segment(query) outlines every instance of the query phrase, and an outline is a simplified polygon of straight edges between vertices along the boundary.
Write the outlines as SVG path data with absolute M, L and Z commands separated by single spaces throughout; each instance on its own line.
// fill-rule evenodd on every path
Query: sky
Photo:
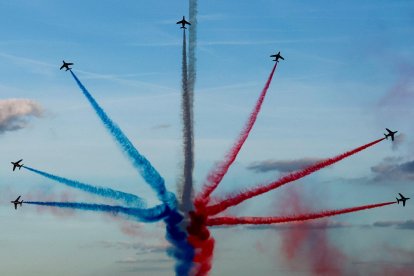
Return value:
M 182 163 L 181 114 L 181 31 L 175 22 L 188 12 L 188 0 L 169 3 L 162 1 L 19 1 L 0 2 L 0 100 L 25 99 L 24 121 L 13 121 L 15 128 L 6 129 L 0 116 L 0 216 L 1 220 L 0 253 L 2 274 L 63 275 L 171 275 L 173 262 L 165 253 L 164 229 L 161 223 L 142 224 L 101 214 L 82 212 L 64 212 L 25 205 L 16 212 L 8 202 L 19 195 L 32 200 L 72 200 L 98 202 L 102 200 L 59 185 L 27 171 L 11 172 L 10 162 L 21 158 L 29 166 L 59 175 L 140 195 L 151 204 L 158 203 L 155 195 L 137 175 L 109 136 L 84 98 L 69 73 L 58 70 L 63 60 L 74 62 L 74 72 L 136 146 L 160 172 L 170 190 L 176 191 Z M 280 51 L 286 60 L 280 62 L 257 122 L 236 161 L 216 193 L 222 195 L 274 179 L 304 161 L 330 157 L 380 138 L 386 127 L 400 132 L 396 142 L 385 141 L 325 170 L 229 210 L 230 215 L 277 215 L 288 212 L 292 194 L 298 196 L 303 207 L 315 210 L 334 209 L 394 200 L 398 192 L 414 199 L 414 128 L 412 122 L 414 98 L 414 54 L 414 3 L 410 1 L 272 1 L 223 1 L 211 0 L 198 2 L 197 79 L 195 89 L 195 183 L 197 192 L 211 167 L 223 157 L 242 128 L 273 66 L 270 55 Z M 389 273 L 412 266 L 414 221 L 412 204 L 408 200 L 406 208 L 397 205 L 331 218 L 327 227 L 305 230 L 306 234 L 322 238 L 344 258 L 344 272 L 363 275 L 372 266 L 386 265 Z M 315 264 L 302 265 L 308 248 L 289 260 L 281 252 L 290 232 L 283 228 L 218 227 L 213 230 L 216 246 L 212 275 L 241 275 L 281 273 L 288 275 L 312 275 Z

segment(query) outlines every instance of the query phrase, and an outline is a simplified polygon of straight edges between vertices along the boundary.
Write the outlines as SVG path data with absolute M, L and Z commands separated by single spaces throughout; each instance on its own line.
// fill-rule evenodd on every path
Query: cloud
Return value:
M 147 244 L 140 242 L 136 242 L 114 241 L 100 241 L 93 244 L 94 246 L 106 248 L 112 248 L 126 250 L 124 249 L 137 250 L 136 255 L 143 255 L 151 253 L 165 253 L 169 245 L 165 244 L 156 244 L 158 245 Z M 92 245 L 85 245 L 85 247 L 89 247 Z
M 4 100 L 0 100 L 0 134 L 3 134 L 5 132 L 18 130 L 24 128 L 28 125 L 28 121 L 31 117 L 35 117 L 40 118 L 43 114 L 43 110 L 41 106 L 37 103 L 31 100 L 27 99 L 8 99 Z
M 330 228 L 339 228 L 352 227 L 353 225 L 347 223 L 330 221 L 320 221 L 322 222 L 304 223 L 291 223 L 279 225 L 258 225 L 246 226 L 242 227 L 245 229 L 252 230 L 281 230 L 302 229 L 322 229 L 322 230 Z
M 276 171 L 284 173 L 289 172 L 300 170 L 312 165 L 317 162 L 323 160 L 316 158 L 301 158 L 303 159 L 291 160 L 267 160 L 259 162 L 255 162 L 249 165 L 247 169 L 255 171 L 257 173 L 272 171 Z
M 170 128 L 172 125 L 170 124 L 158 124 L 160 125 L 156 125 L 152 127 L 153 130 L 157 130 Z
M 152 259 L 148 259 L 138 258 L 134 256 L 128 256 L 123 259 L 116 261 L 116 263 L 123 264 L 139 264 L 144 263 L 148 264 L 149 263 L 172 263 L 173 261 L 172 259 L 162 258 Z
M 373 223 L 373 226 L 376 227 L 394 227 L 398 229 L 413 230 L 414 230 L 414 220 L 408 220 L 404 221 L 378 221 Z
M 414 180 L 414 160 L 403 162 L 401 157 L 386 157 L 377 165 L 371 167 L 371 171 L 375 174 L 374 181 L 395 180 Z

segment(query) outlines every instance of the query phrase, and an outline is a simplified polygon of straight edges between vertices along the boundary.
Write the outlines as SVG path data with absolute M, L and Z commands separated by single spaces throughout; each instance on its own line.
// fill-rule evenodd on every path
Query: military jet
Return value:
M 64 67 L 66 70 L 67 71 L 72 69 L 72 68 L 68 66 L 74 65 L 72 64 L 74 63 L 66 62 L 63 60 L 63 64 L 60 68 L 61 71 Z
M 21 159 L 15 162 L 11 162 L 11 163 L 13 166 L 13 170 L 14 172 L 16 168 L 19 168 L 19 171 L 24 164 L 20 164 L 20 162 L 24 159 Z
M 390 129 L 386 128 L 386 129 L 388 133 L 386 134 L 384 133 L 385 138 L 388 140 L 388 137 L 391 137 L 391 140 L 394 141 L 394 137 L 395 133 L 399 132 L 397 131 L 391 131 Z
M 185 20 L 185 19 L 184 15 L 182 20 L 177 22 L 176 24 L 181 24 L 181 26 L 182 24 L 181 29 L 188 29 L 184 26 L 187 25 L 191 25 L 191 23 Z
M 411 199 L 409 198 L 405 198 L 400 192 L 399 194 L 401 198 L 399 199 L 400 198 L 396 198 L 397 200 L 398 205 L 401 201 L 403 203 L 403 207 L 405 207 L 405 204 L 408 199 Z
M 18 205 L 22 206 L 23 200 L 19 201 L 19 200 L 21 196 L 19 196 L 15 201 L 11 201 L 11 203 L 13 203 L 16 210 L 17 210 L 17 205 Z
M 274 61 L 278 62 L 280 58 L 281 59 L 284 60 L 284 59 L 280 54 L 280 50 L 278 53 L 270 56 L 271 57 L 275 58 L 274 59 L 273 61 Z

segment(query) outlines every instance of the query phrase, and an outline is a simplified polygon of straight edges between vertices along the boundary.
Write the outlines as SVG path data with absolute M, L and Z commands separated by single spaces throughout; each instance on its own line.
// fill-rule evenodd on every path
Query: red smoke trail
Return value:
M 315 172 L 321 169 L 331 165 L 357 153 L 374 145 L 380 142 L 386 138 L 382 138 L 375 141 L 362 146 L 337 156 L 332 158 L 326 159 L 322 161 L 316 163 L 304 169 L 290 174 L 283 177 L 276 181 L 266 185 L 262 185 L 242 193 L 240 193 L 222 200 L 215 204 L 210 206 L 207 206 L 205 210 L 208 215 L 214 215 L 219 213 L 223 211 L 232 206 L 237 205 L 242 202 L 253 197 L 260 195 L 269 191 L 280 187 L 288 183 L 295 181 Z
M 238 138 L 236 142 L 226 156 L 224 160 L 217 165 L 209 174 L 203 186 L 204 187 L 201 193 L 196 197 L 195 202 L 196 206 L 204 205 L 208 203 L 210 194 L 215 190 L 227 172 L 229 168 L 236 158 L 244 143 L 248 137 L 250 132 L 254 125 L 258 115 L 261 109 L 262 104 L 266 95 L 271 82 L 275 71 L 277 66 L 277 61 L 272 70 L 256 104 L 248 120 Z
M 189 212 L 190 218 L 190 224 L 187 228 L 188 235 L 188 242 L 192 245 L 194 249 L 193 268 L 190 275 L 202 276 L 207 275 L 211 269 L 214 249 L 215 239 L 211 237 L 210 233 L 206 225 L 206 216 L 192 211 Z
M 295 216 L 277 217 L 222 217 L 208 218 L 206 222 L 206 226 L 230 225 L 253 224 L 251 225 L 269 224 L 273 224 L 282 223 L 303 221 L 316 219 L 344 214 L 354 212 L 370 209 L 381 207 L 394 204 L 397 202 L 393 202 L 388 202 L 376 204 L 359 206 L 357 207 L 348 208 L 336 210 L 323 211 L 318 213 L 300 214 Z
M 309 221 L 293 223 L 283 231 L 278 231 L 277 234 L 281 235 L 280 252 L 277 257 L 283 256 L 287 265 L 293 270 L 310 271 L 309 275 L 343 275 L 344 265 L 348 258 L 341 250 L 332 243 L 329 237 L 328 231 L 331 224 L 328 217 L 324 219 L 318 220 L 317 224 Z M 285 215 L 292 213 L 303 213 L 313 208 L 314 201 L 302 196 L 297 187 L 291 187 L 292 189 L 287 189 L 287 196 L 278 201 L 278 207 L 282 209 L 282 213 Z

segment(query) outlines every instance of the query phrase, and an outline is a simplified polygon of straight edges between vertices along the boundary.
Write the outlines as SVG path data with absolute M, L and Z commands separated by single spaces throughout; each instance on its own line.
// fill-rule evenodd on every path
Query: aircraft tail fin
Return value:
M 400 200 L 397 198 L 396 197 L 397 201 L 397 204 L 399 204 Z

